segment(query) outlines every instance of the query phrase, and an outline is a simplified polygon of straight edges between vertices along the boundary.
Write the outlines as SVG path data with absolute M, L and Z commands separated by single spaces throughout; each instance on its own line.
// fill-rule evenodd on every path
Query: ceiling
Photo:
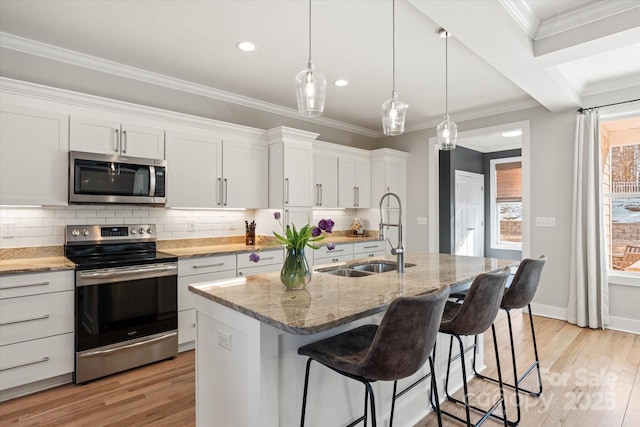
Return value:
M 584 107 L 586 98 L 614 91 L 640 93 L 640 3 L 636 0 L 599 1 L 593 0 L 466 0 L 451 1 L 419 0 L 396 0 L 396 90 L 400 99 L 409 104 L 406 131 L 432 127 L 440 121 L 445 111 L 445 41 L 436 34 L 442 26 L 454 35 L 449 40 L 449 112 L 454 122 L 540 105 L 554 112 Z M 293 83 L 295 75 L 305 67 L 308 56 L 308 2 L 303 0 L 221 0 L 197 1 L 101 0 L 81 1 L 59 0 L 0 0 L 0 49 L 9 49 L 200 94 L 282 114 L 297 117 Z M 310 120 L 373 137 L 381 136 L 381 104 L 390 97 L 392 86 L 392 1 L 363 0 L 314 0 L 312 4 L 312 56 L 317 70 L 325 74 L 329 83 L 324 116 Z M 237 42 L 250 39 L 259 47 L 251 53 L 236 49 Z M 333 87 L 332 82 L 342 77 L 350 82 L 347 87 Z

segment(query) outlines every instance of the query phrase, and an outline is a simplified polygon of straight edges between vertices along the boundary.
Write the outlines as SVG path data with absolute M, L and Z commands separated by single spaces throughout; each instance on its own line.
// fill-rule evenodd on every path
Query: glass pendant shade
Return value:
M 313 61 L 309 60 L 307 68 L 296 75 L 295 81 L 298 110 L 299 114 L 306 117 L 314 117 L 321 116 L 323 112 L 325 102 L 327 82 L 324 75 L 315 71 Z
M 404 127 L 406 112 L 408 106 L 406 103 L 397 100 L 397 94 L 393 90 L 391 98 L 383 103 L 382 108 L 382 117 L 383 131 L 385 135 L 390 136 L 401 135 L 404 131 Z
M 447 113 L 444 117 L 444 121 L 437 125 L 437 134 L 439 149 L 443 151 L 453 150 L 456 146 L 457 132 L 457 127 L 456 123 L 451 121 L 449 116 Z

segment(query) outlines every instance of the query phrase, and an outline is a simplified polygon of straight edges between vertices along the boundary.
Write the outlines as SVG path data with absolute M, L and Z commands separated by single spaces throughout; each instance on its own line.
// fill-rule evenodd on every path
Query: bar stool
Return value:
M 503 296 L 500 308 L 504 310 L 507 315 L 513 370 L 514 384 L 503 383 L 503 385 L 515 390 L 516 396 L 517 417 L 515 421 L 507 421 L 511 425 L 516 425 L 521 421 L 520 390 L 538 398 L 542 392 L 542 380 L 531 308 L 530 304 L 536 292 L 544 265 L 547 258 L 543 255 L 538 259 L 526 259 L 522 260 L 511 283 L 506 289 Z M 528 308 L 535 360 L 520 377 L 517 370 L 512 323 L 510 314 L 512 309 L 520 309 L 524 307 Z M 532 372 L 535 367 L 537 371 L 538 391 L 532 391 L 519 387 L 520 383 Z M 494 382 L 499 380 L 477 373 L 474 357 L 473 369 L 475 376 Z M 477 345 L 477 335 L 474 343 Z
M 503 421 L 507 427 L 507 419 L 498 350 L 495 338 L 495 330 L 493 324 L 500 306 L 509 272 L 509 268 L 505 268 L 501 273 L 482 273 L 474 279 L 461 304 L 451 301 L 447 301 L 440 328 L 440 332 L 450 335 L 450 341 L 447 371 L 445 379 L 445 393 L 448 400 L 465 406 L 466 420 L 461 418 L 456 415 L 441 409 L 441 413 L 472 426 L 470 414 L 471 409 L 480 412 L 482 416 L 475 426 L 479 426 L 491 416 Z M 482 409 L 469 403 L 466 369 L 465 353 L 470 350 L 474 351 L 474 364 L 476 343 L 464 349 L 461 337 L 482 334 L 491 326 L 494 339 L 494 348 L 498 369 L 498 378 L 500 397 L 488 410 Z M 448 389 L 451 363 L 459 358 L 461 362 L 464 397 L 464 401 L 456 399 L 450 395 Z M 452 358 L 453 341 L 454 337 L 458 340 L 460 353 Z M 502 418 L 493 413 L 498 407 L 502 406 Z
M 372 426 L 376 426 L 376 419 L 374 395 L 371 383 L 379 380 L 388 381 L 396 381 L 414 374 L 421 368 L 428 358 L 433 375 L 433 363 L 430 355 L 435 343 L 445 304 L 449 294 L 449 286 L 444 286 L 435 292 L 427 295 L 408 297 L 400 297 L 392 301 L 385 313 L 379 325 L 365 325 L 298 348 L 298 354 L 308 357 L 306 368 L 301 420 L 304 427 L 308 387 L 310 364 L 314 360 L 340 374 L 365 384 L 364 415 L 352 422 L 349 426 L 354 426 L 363 420 L 366 427 L 368 414 L 366 401 L 370 400 Z M 392 421 L 395 402 L 395 395 L 392 401 L 390 427 Z M 432 374 L 432 387 L 435 382 Z

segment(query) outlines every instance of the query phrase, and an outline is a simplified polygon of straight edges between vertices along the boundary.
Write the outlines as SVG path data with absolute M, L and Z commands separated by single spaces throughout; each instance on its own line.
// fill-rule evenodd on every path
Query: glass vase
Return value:
M 287 289 L 304 289 L 311 279 L 311 270 L 306 259 L 304 249 L 287 248 L 287 252 L 280 275 L 281 281 Z

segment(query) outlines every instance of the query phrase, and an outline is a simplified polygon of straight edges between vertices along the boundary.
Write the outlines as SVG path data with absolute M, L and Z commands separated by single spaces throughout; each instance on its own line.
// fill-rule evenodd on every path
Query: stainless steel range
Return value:
M 177 257 L 156 251 L 155 225 L 113 225 L 67 226 L 65 242 L 65 256 L 76 264 L 75 303 L 75 363 L 74 382 L 80 383 L 163 359 L 174 357 L 178 349 L 177 324 Z

